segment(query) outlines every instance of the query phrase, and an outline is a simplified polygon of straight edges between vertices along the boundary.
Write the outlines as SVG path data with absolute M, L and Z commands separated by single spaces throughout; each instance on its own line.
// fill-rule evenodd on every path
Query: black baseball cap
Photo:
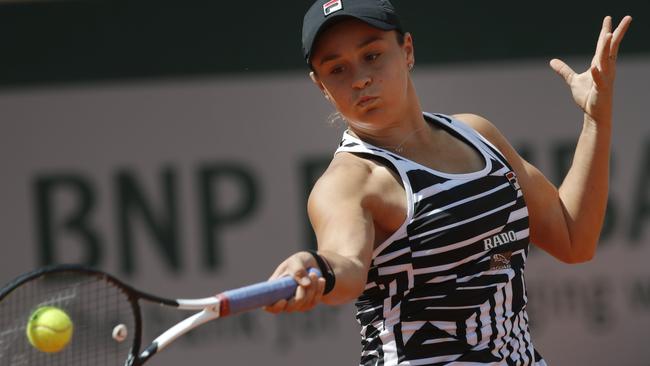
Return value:
M 309 63 L 313 47 L 318 36 L 324 30 L 336 20 L 341 20 L 342 17 L 349 17 L 358 19 L 376 28 L 387 31 L 392 30 L 396 30 L 403 34 L 402 27 L 392 4 L 387 0 L 317 0 L 309 9 L 304 16 L 302 32 L 302 42 L 303 54 L 308 64 Z

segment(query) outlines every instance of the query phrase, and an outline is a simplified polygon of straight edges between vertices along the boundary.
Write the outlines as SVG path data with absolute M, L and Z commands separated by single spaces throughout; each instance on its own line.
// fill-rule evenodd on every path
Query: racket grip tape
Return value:
M 215 296 L 220 300 L 219 309 L 220 317 L 231 315 L 248 311 L 272 304 L 280 300 L 289 298 L 294 295 L 298 285 L 294 278 L 287 276 L 274 280 L 263 282 L 231 290 L 226 291 Z M 312 268 L 308 272 L 314 273 L 321 278 L 321 272 L 317 269 Z

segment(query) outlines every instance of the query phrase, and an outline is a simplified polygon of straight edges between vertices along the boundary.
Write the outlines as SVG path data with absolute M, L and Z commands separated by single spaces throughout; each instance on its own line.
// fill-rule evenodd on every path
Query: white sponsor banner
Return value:
M 304 72 L 257 76 L 9 90 L 0 93 L 0 283 L 50 260 L 58 262 L 89 261 L 142 290 L 166 297 L 203 297 L 217 291 L 266 279 L 284 257 L 307 246 L 305 196 L 310 180 L 336 148 L 343 126 L 327 122 L 332 111 Z M 566 265 L 537 250 L 530 255 L 527 272 L 529 305 L 534 343 L 551 365 L 647 365 L 650 349 L 645 347 L 650 330 L 650 232 L 650 127 L 645 120 L 645 110 L 650 97 L 650 59 L 621 57 L 615 103 L 610 216 L 597 257 L 590 264 Z M 479 113 L 494 122 L 516 147 L 555 181 L 570 157 L 583 120 L 562 81 L 540 59 L 526 62 L 420 68 L 413 74 L 425 110 L 449 114 L 466 112 Z M 249 365 L 268 364 L 350 365 L 358 363 L 359 338 L 352 305 L 335 308 L 321 306 L 309 314 L 272 315 L 259 311 L 213 323 L 183 339 L 152 361 L 152 365 L 203 364 Z M 144 315 L 152 336 L 180 316 L 159 307 L 146 307 Z M 580 69 L 583 61 L 569 62 Z

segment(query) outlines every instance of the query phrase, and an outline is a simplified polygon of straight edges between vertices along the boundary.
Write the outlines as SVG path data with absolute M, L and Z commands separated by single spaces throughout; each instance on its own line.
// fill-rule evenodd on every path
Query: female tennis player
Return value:
M 612 101 L 618 49 L 632 19 L 627 15 L 613 31 L 611 17 L 605 17 L 590 68 L 579 75 L 557 58 L 549 64 L 568 84 L 576 104 L 584 111 L 583 125 L 571 167 L 559 189 L 549 182 L 539 170 L 520 157 L 492 122 L 474 114 L 447 115 L 423 112 L 409 73 L 415 62 L 413 36 L 404 32 L 391 4 L 386 0 L 318 0 L 305 15 L 302 34 L 304 55 L 312 71 L 312 80 L 347 122 L 347 130 L 327 170 L 317 182 L 309 198 L 308 213 L 318 240 L 318 252 L 296 252 L 277 267 L 271 278 L 291 275 L 301 284 L 295 297 L 266 308 L 273 313 L 309 310 L 318 303 L 341 304 L 355 299 L 362 337 L 361 365 L 470 365 L 489 364 L 546 365 L 532 343 L 528 324 L 524 270 L 530 241 L 566 264 L 589 261 L 594 255 L 604 217 L 607 199 L 612 118 Z M 324 278 L 306 275 L 308 267 L 321 267 Z

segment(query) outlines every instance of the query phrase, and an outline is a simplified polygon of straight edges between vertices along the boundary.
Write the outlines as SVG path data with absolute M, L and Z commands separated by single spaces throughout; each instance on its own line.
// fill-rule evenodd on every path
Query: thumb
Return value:
M 304 268 L 298 268 L 294 271 L 293 272 L 293 276 L 297 283 L 301 286 L 309 286 L 311 283 L 311 279 L 309 278 L 307 270 L 303 267 Z
M 564 62 L 558 59 L 551 59 L 550 64 L 551 68 L 559 75 L 568 83 L 570 83 L 572 78 L 575 74 L 574 70 L 570 67 Z
M 298 284 L 302 286 L 309 286 L 311 282 L 310 278 L 309 278 L 307 269 L 308 267 L 308 260 L 310 259 L 310 255 L 307 253 L 300 252 L 293 255 L 288 262 L 287 267 L 284 272 L 293 277 Z

